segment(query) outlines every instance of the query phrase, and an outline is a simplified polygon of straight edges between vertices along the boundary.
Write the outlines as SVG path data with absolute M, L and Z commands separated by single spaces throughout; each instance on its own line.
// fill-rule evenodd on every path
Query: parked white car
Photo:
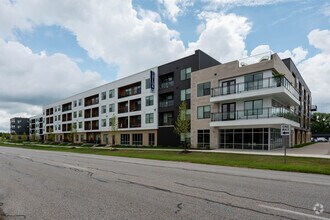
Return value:
M 328 140 L 326 138 L 322 137 L 318 137 L 316 140 L 316 142 L 328 142 Z

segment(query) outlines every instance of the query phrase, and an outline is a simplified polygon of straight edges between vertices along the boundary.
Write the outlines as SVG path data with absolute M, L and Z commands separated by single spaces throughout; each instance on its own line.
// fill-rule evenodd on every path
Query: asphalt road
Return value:
M 330 219 L 330 176 L 235 168 L 184 163 L 159 161 L 58 152 L 40 151 L 15 148 L 0 147 L 0 218 L 9 219 L 201 219 L 316 219 Z M 313 208 L 317 203 L 322 204 L 324 211 L 318 215 L 314 212 Z M 315 207 L 320 209 L 321 205 Z

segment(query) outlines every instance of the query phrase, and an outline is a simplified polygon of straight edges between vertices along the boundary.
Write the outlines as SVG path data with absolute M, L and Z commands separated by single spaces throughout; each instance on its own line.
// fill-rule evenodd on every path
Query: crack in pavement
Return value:
M 255 198 L 250 197 L 246 196 L 242 196 L 230 193 L 226 191 L 222 190 L 217 190 L 209 189 L 201 187 L 188 185 L 183 183 L 175 182 L 175 184 L 176 184 L 187 187 L 195 189 L 199 189 L 211 192 L 214 192 L 226 194 L 233 197 L 246 199 L 255 201 L 268 203 L 275 204 L 283 205 L 294 208 L 301 209 L 309 211 L 311 211 L 311 209 L 306 208 L 292 205 L 287 203 L 281 202 L 272 201 Z M 325 213 L 330 214 L 330 213 L 325 211 L 322 213 Z
M 179 203 L 177 206 L 178 209 L 175 211 L 175 215 L 176 214 L 182 210 L 182 203 Z
M 200 200 L 212 203 L 230 207 L 232 208 L 236 208 L 248 211 L 254 212 L 260 214 L 268 215 L 274 217 L 278 217 L 287 219 L 292 220 L 297 220 L 299 219 L 292 218 L 285 216 L 282 215 L 269 213 L 257 210 L 252 208 L 244 207 L 236 205 L 230 203 L 226 203 L 213 200 L 201 197 L 173 191 L 166 189 L 153 186 L 139 183 L 127 180 L 122 179 L 118 179 L 118 182 L 121 183 L 130 184 L 144 187 L 149 189 L 163 191 L 161 192 L 172 193 L 178 195 L 184 196 Z

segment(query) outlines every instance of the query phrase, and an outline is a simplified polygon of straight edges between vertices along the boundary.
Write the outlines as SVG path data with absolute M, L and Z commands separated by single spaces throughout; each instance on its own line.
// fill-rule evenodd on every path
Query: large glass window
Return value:
M 183 80 L 190 79 L 191 75 L 191 67 L 184 69 L 181 70 L 180 74 L 181 78 L 180 76 L 181 80 Z
M 102 119 L 101 121 L 101 125 L 102 127 L 106 127 L 106 119 Z
M 115 110 L 115 104 L 113 103 L 114 104 L 109 104 L 109 112 L 114 112 Z
M 153 113 L 149 113 L 145 115 L 146 117 L 146 124 L 153 123 L 154 123 L 154 114 Z
M 187 100 L 191 98 L 191 89 L 189 88 L 190 89 L 185 89 L 181 90 L 181 101 L 183 101 Z
M 101 107 L 101 110 L 102 114 L 106 113 L 106 105 L 105 105 Z
M 106 98 L 106 92 L 102 92 L 101 96 L 101 100 L 105 100 Z
M 262 115 L 263 113 L 263 100 L 261 99 L 259 100 L 245 101 L 244 104 L 244 116 L 258 115 Z
M 247 75 L 244 78 L 245 86 L 245 90 L 250 90 L 261 89 L 263 86 L 263 73 L 261 72 L 257 72 L 259 73 L 255 73 Z
M 210 105 L 206 105 L 208 106 L 201 106 L 197 107 L 197 118 L 200 119 L 210 118 L 210 113 L 211 109 Z
M 146 106 L 152 106 L 154 102 L 154 96 L 152 95 L 148 96 L 146 98 Z
M 113 89 L 111 90 L 109 90 L 109 98 L 113 98 L 115 95 L 115 90 Z
M 210 130 L 208 129 L 204 129 L 206 130 L 198 130 L 198 144 L 197 142 L 198 148 L 206 149 L 204 148 L 209 148 L 210 146 Z
M 220 129 L 219 132 L 219 147 L 222 148 L 238 149 L 255 150 L 268 150 L 268 128 L 248 128 L 246 129 Z
M 149 89 L 151 86 L 151 81 L 149 77 L 147 80 L 146 78 L 146 89 Z
M 155 144 L 155 133 L 149 133 L 148 136 L 148 142 L 149 146 L 154 146 Z
M 143 135 L 140 133 L 136 134 L 132 134 L 132 144 L 135 145 L 142 145 L 143 141 Z
M 130 145 L 130 134 L 121 134 L 121 145 Z
M 203 96 L 210 95 L 210 91 L 211 83 L 209 82 L 204 82 L 206 83 L 201 83 L 197 85 L 197 96 L 199 97 Z

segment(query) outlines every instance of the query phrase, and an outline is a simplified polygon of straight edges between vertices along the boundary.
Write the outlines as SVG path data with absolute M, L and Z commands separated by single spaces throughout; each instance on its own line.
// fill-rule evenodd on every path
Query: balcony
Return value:
M 130 112 L 139 111 L 141 110 L 141 99 L 134 99 L 136 100 L 131 100 L 130 103 Z
M 168 82 L 163 82 L 159 85 L 159 89 L 164 89 L 169 88 L 174 86 L 174 81 L 166 81 Z
M 128 101 L 123 102 L 119 103 L 118 104 L 118 113 L 127 113 L 128 111 Z
M 128 117 L 119 117 L 118 120 L 118 128 L 121 128 L 119 129 L 124 128 L 128 128 Z
M 216 127 L 237 126 L 242 126 L 246 125 L 250 126 L 257 125 L 273 125 L 290 124 L 295 127 L 299 127 L 300 119 L 298 115 L 293 112 L 289 109 L 282 107 L 268 107 L 270 108 L 265 108 L 250 110 L 239 110 L 231 112 L 219 113 L 211 113 L 211 119 L 210 126 Z
M 167 101 L 162 101 L 159 103 L 159 107 L 170 107 L 174 105 L 174 100 L 165 100 Z
M 99 104 L 99 95 L 97 94 L 86 98 L 85 97 L 84 104 L 85 102 L 85 107 L 88 106 L 92 105 Z
M 131 116 L 130 119 L 130 128 L 137 128 L 141 127 L 141 116 L 139 115 L 137 116 Z
M 63 104 L 62 107 L 62 112 L 64 112 L 72 110 L 72 102 L 68 102 L 70 103 Z
M 276 77 L 265 78 L 260 80 L 248 82 L 238 83 L 231 86 L 212 88 L 212 92 L 210 100 L 212 102 L 220 102 L 234 100 L 252 98 L 267 96 L 271 96 L 291 106 L 296 106 L 300 104 L 299 99 L 299 95 L 298 91 L 294 88 L 287 78 L 283 77 L 278 78 Z
M 119 88 L 118 89 L 118 98 L 122 98 L 135 95 L 140 94 L 141 94 L 141 82 L 137 82 L 137 83 L 132 84 Z

